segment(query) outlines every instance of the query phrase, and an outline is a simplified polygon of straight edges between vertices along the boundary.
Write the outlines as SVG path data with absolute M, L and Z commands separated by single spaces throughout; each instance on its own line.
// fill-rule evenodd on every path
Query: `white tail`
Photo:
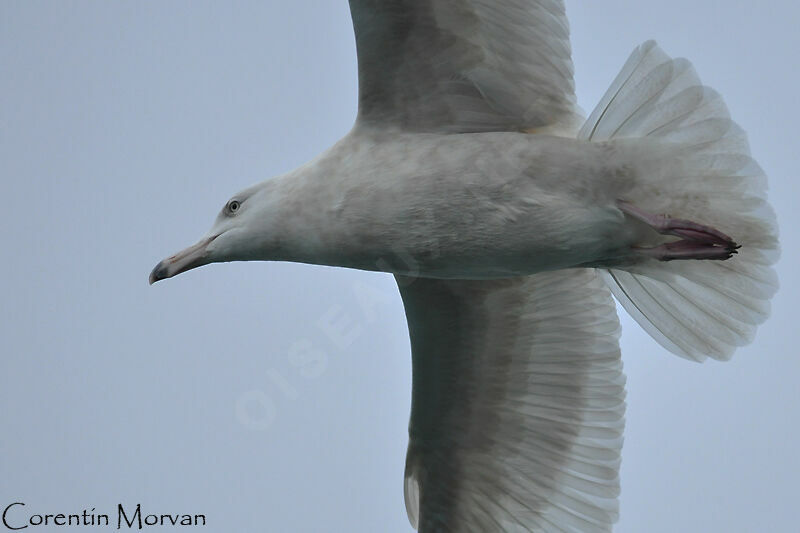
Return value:
M 664 161 L 652 176 L 641 176 L 642 183 L 628 200 L 649 212 L 664 213 L 713 226 L 733 237 L 742 247 L 738 255 L 727 261 L 647 261 L 625 270 L 610 269 L 604 273 L 607 284 L 621 304 L 656 341 L 675 354 L 697 361 L 710 357 L 723 360 L 730 358 L 735 348 L 751 342 L 756 328 L 769 315 L 769 300 L 777 289 L 777 278 L 771 266 L 778 257 L 777 230 L 774 213 L 766 202 L 766 177 L 751 156 L 745 133 L 731 119 L 720 95 L 702 84 L 690 63 L 684 59 L 671 59 L 651 40 L 635 50 L 577 136 L 581 139 L 599 141 L 624 138 L 644 138 L 674 147 L 673 157 Z

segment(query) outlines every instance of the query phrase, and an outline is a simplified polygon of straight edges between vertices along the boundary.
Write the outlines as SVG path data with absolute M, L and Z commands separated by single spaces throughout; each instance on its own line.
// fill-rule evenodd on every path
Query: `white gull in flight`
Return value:
M 647 332 L 672 353 L 694 360 L 730 358 L 735 348 L 751 341 L 757 325 L 766 319 L 777 282 L 771 266 L 778 256 L 776 220 L 765 198 L 766 178 L 750 155 L 745 133 L 731 120 L 719 94 L 702 84 L 688 60 L 670 58 L 652 41 L 637 48 L 587 121 L 576 107 L 568 27 L 562 0 L 350 0 L 359 61 L 359 111 L 353 130 L 324 154 L 298 169 L 238 192 L 226 203 L 209 233 L 198 243 L 159 263 L 150 275 L 151 283 L 208 263 L 247 260 L 292 261 L 389 272 L 396 276 L 407 315 L 413 357 L 413 387 L 404 496 L 410 522 L 421 532 L 608 532 L 617 518 L 625 386 L 618 343 L 619 329 L 612 293 Z

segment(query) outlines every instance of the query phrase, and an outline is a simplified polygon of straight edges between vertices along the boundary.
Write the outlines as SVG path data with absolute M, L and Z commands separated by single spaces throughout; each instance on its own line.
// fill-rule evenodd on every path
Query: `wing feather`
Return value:
M 526 278 L 494 281 L 399 280 L 411 336 L 414 378 L 405 485 L 406 504 L 410 522 L 422 532 L 506 532 L 553 531 L 607 532 L 617 517 L 619 486 L 618 472 L 624 422 L 624 378 L 618 345 L 619 325 L 610 293 L 594 269 L 547 272 Z
M 575 101 L 569 30 L 563 0 L 350 0 L 359 62 L 359 123 L 375 127 L 434 132 L 521 131 L 560 125 L 571 128 L 581 123 Z

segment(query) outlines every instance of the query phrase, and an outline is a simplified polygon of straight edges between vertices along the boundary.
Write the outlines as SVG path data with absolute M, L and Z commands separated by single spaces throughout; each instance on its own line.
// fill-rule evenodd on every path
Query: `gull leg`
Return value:
M 680 237 L 681 240 L 664 244 L 651 248 L 634 248 L 639 253 L 663 261 L 686 259 L 701 259 L 726 260 L 732 257 L 740 247 L 733 239 L 715 228 L 684 219 L 673 218 L 667 215 L 657 215 L 651 214 L 627 202 L 618 201 L 617 206 L 626 214 L 648 225 L 661 234 Z
M 737 253 L 739 246 L 731 247 L 725 247 L 718 245 L 710 244 L 687 240 L 682 240 L 674 242 L 667 243 L 651 248 L 633 248 L 638 253 L 662 261 L 667 261 L 687 259 L 727 260 Z

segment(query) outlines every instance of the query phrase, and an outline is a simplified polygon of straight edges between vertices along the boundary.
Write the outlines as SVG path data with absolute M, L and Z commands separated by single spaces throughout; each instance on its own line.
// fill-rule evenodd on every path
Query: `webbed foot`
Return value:
M 699 259 L 726 260 L 735 255 L 740 247 L 732 238 L 715 228 L 688 220 L 675 218 L 665 215 L 657 215 L 651 214 L 625 201 L 618 201 L 617 205 L 623 212 L 651 227 L 660 234 L 680 237 L 681 240 L 667 243 L 651 248 L 634 248 L 639 253 L 663 261 L 667 261 L 683 259 Z

